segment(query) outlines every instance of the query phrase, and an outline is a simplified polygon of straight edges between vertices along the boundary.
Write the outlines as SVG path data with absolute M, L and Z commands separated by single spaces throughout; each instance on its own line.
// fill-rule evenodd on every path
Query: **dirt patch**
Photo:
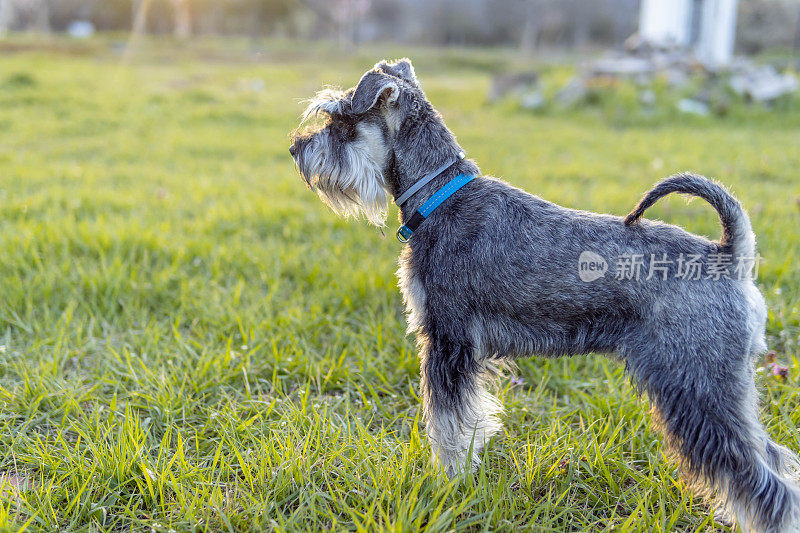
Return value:
M 93 44 L 56 40 L 58 41 L 27 42 L 29 41 L 0 41 L 0 54 L 5 54 L 29 52 L 42 52 L 78 56 L 93 55 L 99 52 L 99 47 Z

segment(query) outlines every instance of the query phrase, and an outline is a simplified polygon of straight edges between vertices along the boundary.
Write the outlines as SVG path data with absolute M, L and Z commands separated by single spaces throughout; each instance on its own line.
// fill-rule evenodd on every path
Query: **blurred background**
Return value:
M 153 36 L 164 46 L 209 39 L 239 43 L 239 50 L 258 60 L 259 55 L 278 48 L 314 52 L 313 43 L 321 44 L 342 60 L 378 43 L 501 51 L 487 58 L 484 70 L 493 77 L 486 97 L 491 103 L 511 93 L 525 109 L 541 109 L 553 102 L 567 108 L 588 98 L 598 100 L 598 94 L 624 80 L 634 80 L 641 87 L 659 78 L 681 94 L 670 105 L 689 115 L 726 114 L 739 98 L 769 106 L 799 89 L 795 74 L 800 63 L 800 0 L 439 0 L 83 0 L 0 0 L 0 50 L 15 50 L 14 35 L 31 45 L 49 36 L 66 47 L 65 39 L 91 41 L 94 36 L 103 34 L 110 49 L 126 56 L 136 53 L 141 37 Z M 535 61 L 578 65 L 578 75 L 557 86 L 545 84 L 540 72 L 528 68 Z M 639 103 L 647 112 L 655 109 L 662 96 L 651 87 L 639 93 Z M 681 91 L 700 77 L 713 81 Z M 746 58 L 755 56 L 768 59 L 755 64 Z
M 11 31 L 66 32 L 76 37 L 87 37 L 95 31 L 170 34 L 182 39 L 206 35 L 246 35 L 256 39 L 264 37 L 290 37 L 300 39 L 333 39 L 349 45 L 378 41 L 439 45 L 479 45 L 516 47 L 526 51 L 547 48 L 579 48 L 587 46 L 620 47 L 634 32 L 641 31 L 645 38 L 695 47 L 719 60 L 729 59 L 731 52 L 750 54 L 777 47 L 796 50 L 800 44 L 800 6 L 796 0 L 551 0 L 130 0 L 1 0 L 0 5 L 0 34 Z
M 728 531 L 674 474 L 621 365 L 602 357 L 524 360 L 515 379 L 503 379 L 498 393 L 507 408 L 508 428 L 490 447 L 475 487 L 442 486 L 432 477 L 420 422 L 418 357 L 397 290 L 396 208 L 390 205 L 386 229 L 338 218 L 305 188 L 286 149 L 308 98 L 325 85 L 350 87 L 381 58 L 410 57 L 427 96 L 481 170 L 563 206 L 624 216 L 658 178 L 687 169 L 722 180 L 748 208 L 763 259 L 757 281 L 768 303 L 768 355 L 755 363 L 769 432 L 796 451 L 800 421 L 800 0 L 0 0 L 0 529 L 178 531 L 474 530 L 480 524 L 493 531 Z M 668 197 L 646 213 L 715 240 L 720 235 L 718 216 L 707 204 Z

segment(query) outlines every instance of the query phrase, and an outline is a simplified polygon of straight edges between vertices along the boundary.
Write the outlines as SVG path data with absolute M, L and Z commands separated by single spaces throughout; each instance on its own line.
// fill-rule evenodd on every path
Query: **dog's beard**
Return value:
M 382 227 L 386 221 L 388 199 L 380 166 L 370 157 L 365 146 L 358 142 L 349 143 L 341 147 L 341 153 L 334 156 L 329 149 L 323 152 L 318 147 L 327 143 L 326 132 L 319 132 L 320 137 L 303 148 L 298 159 L 298 165 L 301 173 L 309 185 L 315 189 L 323 202 L 339 215 L 358 217 L 362 212 L 370 223 Z

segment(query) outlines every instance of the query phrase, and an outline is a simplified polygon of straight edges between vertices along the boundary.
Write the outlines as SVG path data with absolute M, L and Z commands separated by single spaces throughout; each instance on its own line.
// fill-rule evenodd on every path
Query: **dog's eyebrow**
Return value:
M 326 88 L 319 92 L 313 97 L 307 100 L 308 105 L 302 116 L 302 123 L 310 118 L 318 116 L 321 112 L 327 115 L 331 116 L 335 113 L 344 113 L 344 107 L 347 103 L 346 93 L 340 90 L 332 88 Z

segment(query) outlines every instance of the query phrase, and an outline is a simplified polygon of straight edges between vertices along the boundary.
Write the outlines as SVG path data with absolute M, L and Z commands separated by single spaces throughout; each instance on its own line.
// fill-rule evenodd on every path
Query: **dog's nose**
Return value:
M 295 150 L 296 152 L 295 145 L 293 144 L 291 144 L 289 148 L 290 155 L 293 156 L 295 155 Z

